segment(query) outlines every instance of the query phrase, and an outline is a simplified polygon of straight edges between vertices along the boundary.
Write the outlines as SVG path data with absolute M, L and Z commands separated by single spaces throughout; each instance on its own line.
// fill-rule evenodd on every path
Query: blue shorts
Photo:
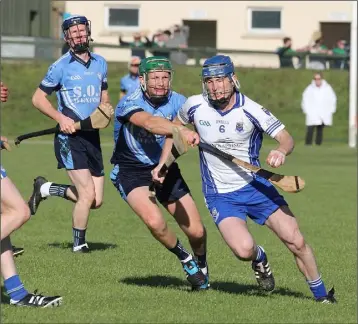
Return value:
M 2 166 L 0 166 L 1 168 L 1 179 L 5 178 L 7 176 L 6 171 Z
M 230 217 L 236 217 L 245 220 L 247 216 L 259 225 L 264 225 L 269 216 L 277 210 L 281 206 L 288 205 L 282 196 L 278 192 L 274 186 L 267 180 L 257 176 L 253 181 L 237 191 L 226 193 L 220 193 L 212 195 L 206 195 L 205 197 L 206 205 L 217 226 L 223 219 Z
M 100 143 L 99 131 L 91 131 L 81 132 L 81 131 L 71 135 L 60 133 L 55 135 L 54 142 L 55 155 L 58 162 L 58 169 L 64 168 L 68 170 L 90 169 L 91 175 L 97 177 L 104 176 L 104 170 L 102 154 Z
M 144 186 L 149 186 L 152 182 L 152 177 L 151 172 L 155 167 L 155 165 L 147 168 L 128 168 L 122 169 L 119 165 L 115 165 L 110 176 L 112 182 L 121 195 L 121 196 L 125 201 L 127 196 L 133 189 Z M 173 163 L 169 170 L 161 187 L 156 186 L 156 196 L 159 202 L 163 204 L 174 202 L 191 192 L 188 187 L 180 172 L 180 170 L 177 164 Z

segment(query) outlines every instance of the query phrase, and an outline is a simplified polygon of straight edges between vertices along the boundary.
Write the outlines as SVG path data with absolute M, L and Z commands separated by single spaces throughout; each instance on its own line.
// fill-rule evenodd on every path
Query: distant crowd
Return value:
M 280 60 L 280 68 L 298 68 L 302 65 L 302 61 L 298 58 L 298 63 L 294 65 L 293 57 L 300 52 L 308 52 L 313 54 L 336 55 L 349 55 L 350 51 L 350 47 L 345 39 L 341 38 L 337 40 L 335 47 L 329 49 L 324 43 L 323 34 L 319 31 L 313 33 L 312 38 L 312 42 L 306 46 L 296 49 L 292 49 L 292 39 L 286 36 L 283 40 L 283 46 L 276 50 Z M 328 60 L 330 69 L 339 69 L 344 70 L 349 68 L 349 60 L 345 59 L 329 59 L 311 56 L 308 63 L 307 68 L 318 70 L 326 70 L 326 63 Z
M 122 36 L 119 37 L 119 42 L 121 46 L 132 46 L 132 51 L 131 55 L 139 57 L 142 59 L 146 57 L 145 50 L 149 48 L 153 56 L 158 55 L 168 57 L 174 64 L 185 64 L 187 60 L 187 54 L 179 51 L 171 52 L 164 50 L 167 48 L 188 48 L 189 27 L 184 25 L 173 25 L 167 29 L 158 31 L 154 33 L 151 39 L 148 39 L 149 31 L 138 32 L 133 34 L 133 39 L 130 41 L 124 41 Z

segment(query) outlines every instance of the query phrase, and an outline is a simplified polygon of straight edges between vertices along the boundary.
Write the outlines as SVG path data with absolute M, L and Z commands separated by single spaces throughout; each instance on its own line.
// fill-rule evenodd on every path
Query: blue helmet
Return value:
M 72 15 L 64 20 L 62 24 L 62 30 L 66 40 L 75 53 L 82 53 L 87 51 L 88 50 L 90 41 L 92 41 L 91 37 L 91 23 L 85 16 L 79 15 Z M 85 25 L 87 33 L 86 41 L 78 44 L 75 43 L 72 37 L 70 37 L 69 32 L 70 27 L 74 26 L 78 26 L 79 25 Z M 73 44 L 71 44 L 71 39 L 73 42 Z
M 209 78 L 213 78 L 228 77 L 233 84 L 233 87 L 238 91 L 240 87 L 240 83 L 237 79 L 232 77 L 235 76 L 234 65 L 230 57 L 225 55 L 217 55 L 210 58 L 206 59 L 203 65 L 202 72 L 202 79 L 204 95 L 208 95 L 207 91 L 205 84 L 205 80 Z M 218 100 L 213 99 L 208 96 L 208 99 L 213 105 L 224 104 L 231 98 L 225 98 Z

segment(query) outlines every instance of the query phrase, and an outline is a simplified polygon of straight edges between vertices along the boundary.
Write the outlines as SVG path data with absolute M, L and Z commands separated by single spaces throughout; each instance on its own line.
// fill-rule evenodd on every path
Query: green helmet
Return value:
M 148 78 L 147 75 L 151 72 L 158 71 L 169 72 L 170 74 L 169 90 L 170 90 L 173 73 L 172 65 L 169 59 L 165 57 L 161 56 L 153 56 L 142 59 L 139 67 L 139 75 L 144 78 L 144 83 L 140 86 L 145 93 L 147 89 L 147 82 Z M 168 96 L 167 95 L 163 96 L 154 96 L 150 96 L 151 101 L 155 101 L 159 103 Z M 147 93 L 149 96 L 148 92 Z
M 139 73 L 140 75 L 144 75 L 150 72 L 155 71 L 166 71 L 172 73 L 173 69 L 171 63 L 168 58 L 161 56 L 151 56 L 153 57 L 148 57 L 142 60 L 141 61 L 139 68 Z

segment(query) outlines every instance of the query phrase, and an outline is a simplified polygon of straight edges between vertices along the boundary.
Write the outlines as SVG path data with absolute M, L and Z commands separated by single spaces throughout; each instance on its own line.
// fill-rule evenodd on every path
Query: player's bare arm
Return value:
M 38 87 L 32 98 L 32 102 L 34 106 L 44 114 L 54 120 L 59 124 L 61 132 L 68 134 L 72 134 L 72 133 L 76 132 L 74 125 L 74 121 L 70 118 L 64 115 L 60 112 L 55 109 L 47 97 L 47 93 L 39 88 Z
M 294 147 L 294 141 L 292 137 L 288 132 L 287 130 L 283 129 L 274 137 L 279 144 L 279 145 L 275 150 L 271 150 L 266 160 L 266 163 L 272 167 L 275 168 L 279 167 L 285 163 L 285 157 L 287 156 L 293 151 Z
M 163 182 L 165 178 L 166 174 L 159 174 L 159 172 L 167 160 L 172 148 L 173 144 L 173 139 L 171 135 L 168 135 L 163 146 L 162 153 L 158 164 L 157 167 L 152 170 L 152 175 L 154 183 L 155 182 L 163 183 Z M 173 124 L 177 125 L 179 127 L 177 128 L 184 127 L 184 126 L 177 116 L 173 121 Z
M 174 125 L 173 123 L 166 119 L 161 117 L 155 116 L 143 111 L 139 111 L 141 112 L 134 113 L 129 119 L 130 122 L 135 125 L 141 127 L 154 134 L 163 135 L 165 136 L 172 135 L 172 129 Z M 183 126 L 179 126 L 179 130 L 184 138 L 185 138 L 189 144 L 193 146 L 199 144 L 199 136 L 196 132 L 192 131 L 187 128 Z
M 110 98 L 108 92 L 108 90 L 102 90 L 101 95 L 101 104 L 106 104 L 104 103 L 110 104 Z

